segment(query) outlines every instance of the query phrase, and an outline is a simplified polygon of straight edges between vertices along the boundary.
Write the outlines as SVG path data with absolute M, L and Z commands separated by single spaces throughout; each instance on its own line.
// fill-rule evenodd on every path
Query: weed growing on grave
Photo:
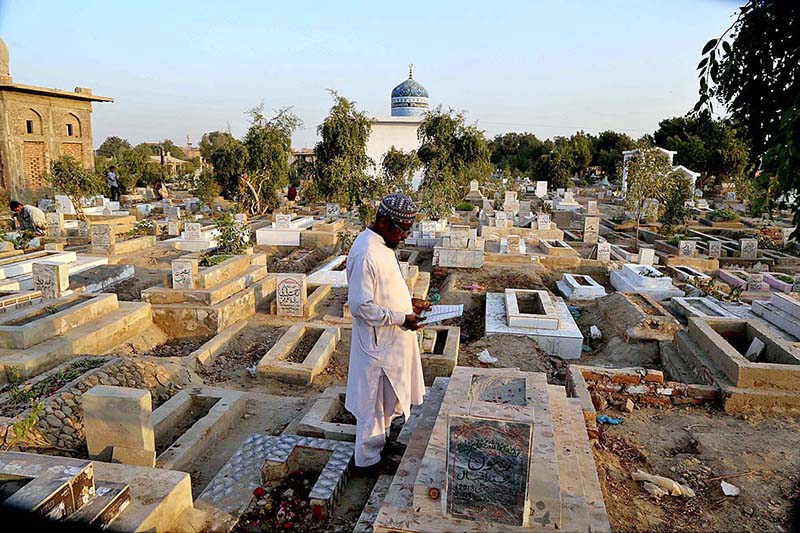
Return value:
M 13 238 L 9 238 L 5 237 L 4 240 L 11 242 L 16 250 L 24 250 L 30 247 L 30 241 L 35 237 L 34 233 L 29 231 L 20 231 L 17 236 Z
M 218 232 L 217 243 L 217 254 L 222 255 L 237 255 L 242 254 L 248 245 L 249 239 L 249 231 L 246 226 L 238 224 L 233 214 L 228 212 L 214 221 Z
M 469 202 L 463 201 L 461 202 L 455 206 L 455 210 L 458 211 L 466 211 L 468 212 L 473 210 L 474 209 L 474 205 Z
M 60 370 L 52 375 L 34 384 L 24 384 L 21 379 L 19 369 L 12 366 L 8 373 L 10 401 L 6 406 L 15 410 L 22 404 L 41 399 L 52 395 L 64 385 L 82 375 L 87 371 L 101 366 L 107 360 L 100 358 L 87 358 L 75 362 L 68 367 Z
M 199 259 L 198 263 L 200 267 L 212 267 L 217 265 L 234 256 L 232 255 L 207 255 L 203 254 Z
M 44 308 L 44 311 L 48 313 L 49 314 L 54 314 L 58 312 L 58 307 L 54 305 L 49 305 Z
M 739 219 L 739 215 L 731 208 L 715 209 L 709 213 L 709 218 L 714 221 L 719 221 L 724 222 L 731 221 L 735 221 Z
M 146 235 L 151 235 L 155 233 L 155 223 L 150 220 L 141 220 L 135 224 L 133 228 L 126 232 L 126 237 L 134 237 Z
M 10 427 L 6 436 L 5 449 L 7 450 L 25 439 L 28 434 L 38 421 L 39 417 L 44 409 L 44 402 L 31 399 L 30 405 L 30 409 L 26 417 L 13 423 Z

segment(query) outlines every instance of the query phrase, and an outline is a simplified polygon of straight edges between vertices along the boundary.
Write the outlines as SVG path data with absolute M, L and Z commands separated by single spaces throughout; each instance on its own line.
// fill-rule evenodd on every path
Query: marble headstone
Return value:
M 610 261 L 611 257 L 611 244 L 608 242 L 602 242 L 597 244 L 597 260 L 604 261 Z
M 599 229 L 599 225 L 600 221 L 599 217 L 584 217 L 584 222 L 583 243 L 595 243 L 598 241 Z
M 32 267 L 33 289 L 41 292 L 43 299 L 55 299 L 61 297 L 69 287 L 69 264 L 44 261 L 33 263 Z
M 276 274 L 276 295 L 277 315 L 282 316 L 303 317 L 305 313 L 306 302 L 307 298 L 306 274 Z
M 743 259 L 757 259 L 758 251 L 758 243 L 757 239 L 740 239 L 740 257 Z
M 186 223 L 184 227 L 184 233 L 183 238 L 186 240 L 201 240 L 202 236 L 200 223 Z
M 172 280 L 172 287 L 175 289 L 194 289 L 195 287 L 199 267 L 197 259 L 176 259 L 171 262 Z
M 679 256 L 694 257 L 697 243 L 697 241 L 693 240 L 680 240 L 678 244 L 678 248 Z
M 722 241 L 708 241 L 708 256 L 711 258 L 720 258 L 722 254 Z

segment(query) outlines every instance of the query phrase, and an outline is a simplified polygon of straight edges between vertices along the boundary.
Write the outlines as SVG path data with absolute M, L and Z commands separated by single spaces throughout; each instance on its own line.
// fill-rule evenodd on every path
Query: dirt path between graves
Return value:
M 594 454 L 612 528 L 619 531 L 793 531 L 800 523 L 800 419 L 783 417 L 755 418 L 729 415 L 716 408 L 691 407 L 660 410 L 649 408 L 628 413 L 608 412 L 613 416 L 622 416 L 623 422 L 617 426 L 604 426 Z M 692 488 L 698 496 L 688 499 L 664 495 L 660 502 L 647 494 L 641 483 L 631 480 L 631 472 L 638 470 L 671 478 Z M 723 479 L 742 490 L 738 497 L 725 497 L 719 487 Z

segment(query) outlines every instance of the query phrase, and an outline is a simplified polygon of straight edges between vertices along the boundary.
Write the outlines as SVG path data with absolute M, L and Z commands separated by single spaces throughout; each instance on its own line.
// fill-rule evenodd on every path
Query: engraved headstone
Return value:
M 202 239 L 201 224 L 199 223 L 186 223 L 184 227 L 183 239 L 196 241 Z
M 611 257 L 611 244 L 608 242 L 602 242 L 597 244 L 597 260 L 604 261 L 610 261 Z
M 55 195 L 56 207 L 57 212 L 67 215 L 75 215 L 76 211 L 74 205 L 68 196 L 64 195 Z
M 564 203 L 566 204 L 570 204 L 575 203 L 574 196 L 574 192 L 569 190 L 564 192 Z
M 743 259 L 757 259 L 758 243 L 757 239 L 740 239 L 740 257 Z
M 517 200 L 517 192 L 515 191 L 506 191 L 505 193 L 505 197 L 504 202 L 508 203 L 511 202 L 516 202 Z
M 55 212 L 57 213 L 46 213 L 47 231 L 47 236 L 56 238 L 61 237 L 64 226 L 64 215 L 61 213 Z
M 518 235 L 509 235 L 506 239 L 507 245 L 506 249 L 506 253 L 513 254 L 518 254 L 522 253 L 521 237 Z
M 276 295 L 277 315 L 282 316 L 304 317 L 307 295 L 306 278 L 305 274 L 277 274 L 276 279 Z
M 495 211 L 495 227 L 506 227 L 508 218 L 507 217 L 507 213 L 504 211 Z
M 177 220 L 168 220 L 167 225 L 167 234 L 170 236 L 176 236 L 180 235 L 181 222 Z
M 181 208 L 176 206 L 171 206 L 165 209 L 168 221 L 172 220 L 176 221 L 181 219 Z
M 720 258 L 722 254 L 722 241 L 708 241 L 708 256 L 711 258 Z
M 470 235 L 470 227 L 463 225 L 452 225 L 450 229 L 450 247 L 455 248 L 467 248 Z
M 605 191 L 599 191 L 597 194 L 597 199 L 599 200 L 603 200 L 605 197 Z
M 482 203 L 482 208 L 485 214 L 488 215 L 492 214 L 494 212 L 493 203 L 490 199 L 484 199 Z
M 436 225 L 434 221 L 427 220 L 420 223 L 420 227 L 422 238 L 426 239 L 430 239 L 435 238 L 436 229 Z
M 584 217 L 584 222 L 583 243 L 595 243 L 598 241 L 599 231 L 599 217 Z
M 598 202 L 594 200 L 589 200 L 587 206 L 587 214 L 591 215 L 595 215 L 599 214 L 598 207 Z
M 292 216 L 291 214 L 276 214 L 274 223 L 275 225 L 275 229 L 290 229 L 291 224 Z
M 519 202 L 519 215 L 522 217 L 526 217 L 530 215 L 532 211 L 531 206 L 531 200 L 524 200 Z
M 759 273 L 753 273 L 748 275 L 747 290 L 750 291 L 760 291 L 762 287 L 763 283 L 763 275 Z
M 547 196 L 548 182 L 546 181 L 537 181 L 536 186 L 535 195 L 540 198 Z
M 470 192 L 475 192 L 479 191 L 479 182 L 476 180 L 471 180 L 470 183 Z
M 521 526 L 526 525 L 529 512 L 528 497 L 529 463 L 532 438 L 532 428 L 530 424 L 468 417 L 450 416 L 448 420 L 448 438 L 446 458 L 446 515 L 472 521 Z
M 326 203 L 326 218 L 335 218 L 339 216 L 340 210 L 340 205 L 337 203 Z
M 43 299 L 55 299 L 62 296 L 69 286 L 69 266 L 65 263 L 58 263 L 50 261 L 42 261 L 33 263 L 32 267 L 33 289 L 41 292 Z
M 89 237 L 89 224 L 87 221 L 83 220 L 78 220 L 78 236 L 81 237 L 85 238 Z
M 98 247 L 109 247 L 115 243 L 115 234 L 111 225 L 91 225 L 91 245 Z
M 640 248 L 638 253 L 639 257 L 639 264 L 646 265 L 652 265 L 654 261 L 655 255 L 655 250 L 652 248 Z
M 678 243 L 678 248 L 679 256 L 694 257 L 696 249 L 697 241 L 693 240 L 680 240 Z
M 197 259 L 176 259 L 171 262 L 172 280 L 172 287 L 175 289 L 194 289 L 199 267 Z

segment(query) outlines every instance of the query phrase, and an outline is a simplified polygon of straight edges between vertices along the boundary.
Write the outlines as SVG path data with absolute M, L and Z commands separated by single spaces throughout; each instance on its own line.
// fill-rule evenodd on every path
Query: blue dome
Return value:
M 420 83 L 410 77 L 397 86 L 392 91 L 391 96 L 392 98 L 401 97 L 421 97 L 428 98 L 429 96 L 427 91 Z

